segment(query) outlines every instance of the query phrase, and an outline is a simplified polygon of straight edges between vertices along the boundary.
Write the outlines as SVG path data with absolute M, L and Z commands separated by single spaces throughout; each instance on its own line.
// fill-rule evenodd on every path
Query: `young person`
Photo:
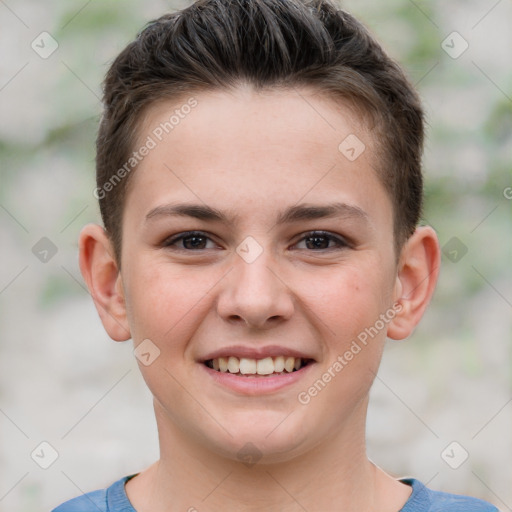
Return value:
M 82 230 L 79 243 L 81 269 L 107 333 L 116 341 L 133 340 L 141 372 L 154 397 L 161 458 L 147 469 L 120 479 L 108 488 L 82 495 L 56 508 L 54 512 L 99 511 L 119 512 L 232 511 L 495 511 L 495 507 L 478 499 L 431 491 L 416 479 L 394 479 L 366 458 L 365 425 L 369 391 L 376 374 L 386 339 L 406 339 L 420 320 L 434 291 L 440 262 L 439 242 L 431 226 L 418 227 L 422 204 L 423 113 L 419 98 L 403 73 L 359 22 L 328 0 L 202 0 L 150 23 L 115 59 L 104 82 L 104 110 L 97 141 L 97 190 L 104 227 L 89 224 Z

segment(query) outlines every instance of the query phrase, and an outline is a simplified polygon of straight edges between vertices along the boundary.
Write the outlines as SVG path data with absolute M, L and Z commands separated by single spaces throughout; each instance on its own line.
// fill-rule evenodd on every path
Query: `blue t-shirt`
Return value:
M 412 478 L 405 478 L 399 480 L 412 487 L 412 493 L 405 505 L 399 512 L 499 512 L 497 508 L 485 501 L 470 497 L 452 494 L 430 490 L 419 481 Z M 124 477 L 112 484 L 109 488 L 88 493 L 70 500 L 55 508 L 52 512 L 136 512 L 128 499 L 125 489 L 125 483 L 137 474 Z

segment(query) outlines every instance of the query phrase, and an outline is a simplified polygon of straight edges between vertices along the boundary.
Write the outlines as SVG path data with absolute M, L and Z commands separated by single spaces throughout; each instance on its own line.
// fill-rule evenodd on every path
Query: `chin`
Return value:
M 286 418 L 286 414 L 266 414 L 258 411 L 248 414 L 243 418 L 230 422 L 228 430 L 232 435 L 231 436 L 221 429 L 220 438 L 211 439 L 211 432 L 205 434 L 209 436 L 208 443 L 215 452 L 229 459 L 242 462 L 249 466 L 256 464 L 269 464 L 285 462 L 294 458 L 307 450 L 307 441 L 308 437 L 303 427 L 292 418 L 293 414 Z

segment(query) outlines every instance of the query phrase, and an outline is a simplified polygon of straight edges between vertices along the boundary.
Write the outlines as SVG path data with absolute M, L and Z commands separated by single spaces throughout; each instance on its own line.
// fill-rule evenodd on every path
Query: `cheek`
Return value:
M 304 293 L 308 298 L 308 305 L 322 322 L 324 327 L 323 331 L 331 341 L 331 346 L 341 348 L 348 342 L 357 337 L 360 332 L 374 323 L 384 311 L 388 303 L 388 286 L 384 274 L 378 265 L 369 264 L 365 265 L 343 265 L 335 271 L 331 269 L 323 278 L 319 275 L 311 280 L 311 286 L 304 286 Z
M 214 272 L 202 272 L 192 268 L 178 268 L 173 266 L 141 261 L 139 265 L 132 267 L 130 285 L 127 294 L 130 298 L 128 307 L 133 337 L 136 343 L 140 340 L 147 338 L 154 340 L 161 349 L 179 348 L 180 343 L 168 343 L 173 341 L 185 343 L 195 318 L 199 317 L 209 305 L 212 299 L 209 293 L 219 279 Z
M 327 432 L 336 429 L 365 399 L 377 373 L 383 350 L 386 328 L 373 329 L 380 316 L 387 308 L 384 274 L 377 269 L 373 272 L 371 267 L 347 267 L 323 281 L 317 281 L 318 285 L 310 296 L 311 301 L 308 305 L 315 313 L 321 321 L 315 320 L 320 327 L 324 343 L 325 355 L 320 373 L 308 382 L 298 397 L 299 403 L 308 405 L 309 417 L 322 418 L 323 426 Z

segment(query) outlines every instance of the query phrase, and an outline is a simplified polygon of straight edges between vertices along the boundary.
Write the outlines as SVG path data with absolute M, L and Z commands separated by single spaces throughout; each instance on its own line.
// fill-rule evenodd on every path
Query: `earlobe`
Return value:
M 127 319 L 124 292 L 118 267 L 114 257 L 110 240 L 102 227 L 95 224 L 88 224 L 82 229 L 79 239 L 79 260 L 80 270 L 90 292 L 103 325 L 110 337 L 116 341 L 125 341 L 131 337 Z
M 411 334 L 423 315 L 433 295 L 438 278 L 440 262 L 440 250 L 436 232 L 429 226 L 418 227 L 403 247 L 398 267 L 393 300 L 401 305 L 400 311 L 388 325 L 387 336 L 395 340 L 404 339 Z

